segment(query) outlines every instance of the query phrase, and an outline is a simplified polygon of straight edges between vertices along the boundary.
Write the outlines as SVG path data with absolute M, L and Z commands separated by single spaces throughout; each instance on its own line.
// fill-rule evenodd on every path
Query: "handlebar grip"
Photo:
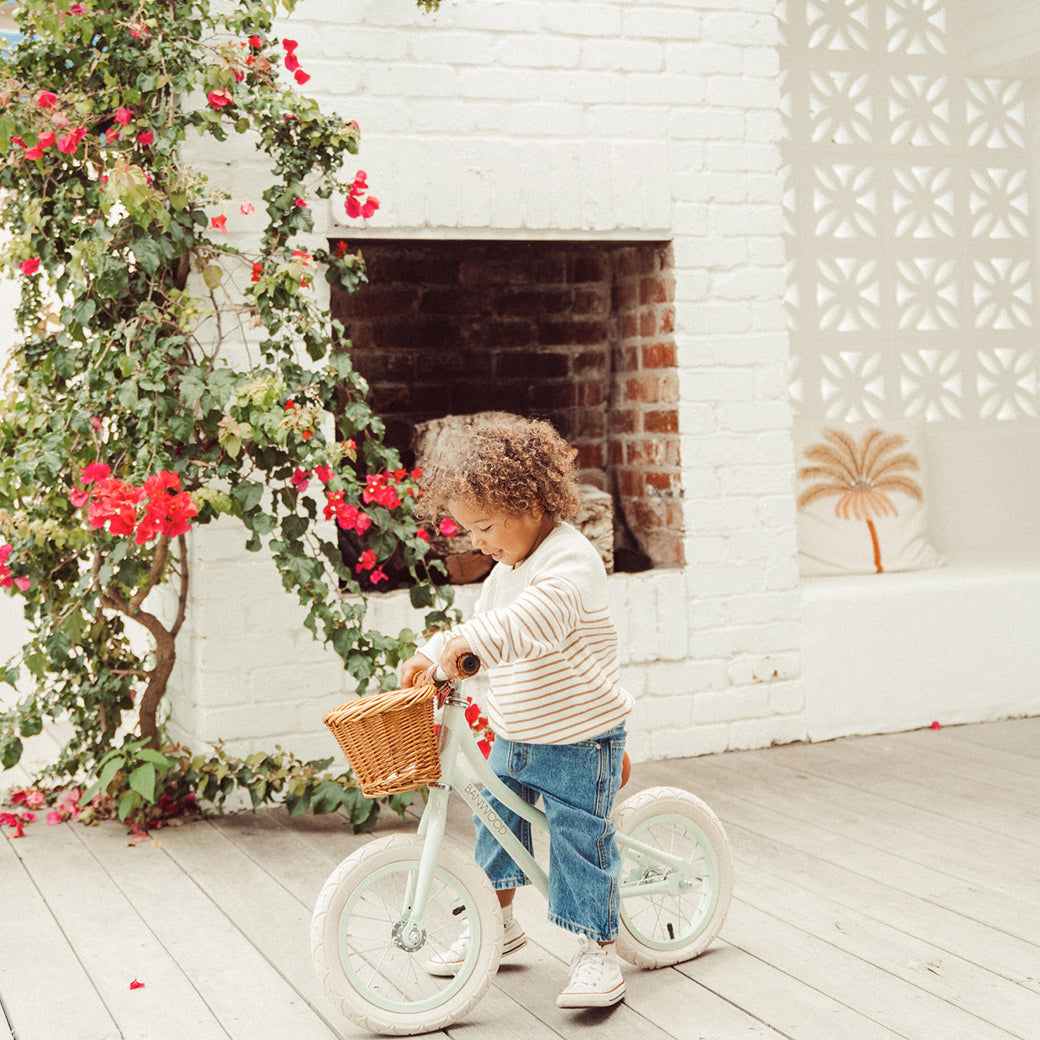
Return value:
M 460 655 L 456 660 L 456 667 L 461 675 L 465 677 L 470 677 L 476 674 L 479 670 L 481 662 L 475 653 L 465 653 Z

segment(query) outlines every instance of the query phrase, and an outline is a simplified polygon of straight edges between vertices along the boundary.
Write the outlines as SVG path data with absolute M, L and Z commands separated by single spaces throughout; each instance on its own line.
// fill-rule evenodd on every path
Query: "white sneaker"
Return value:
M 432 955 L 427 961 L 426 969 L 429 974 L 437 976 L 454 976 L 464 961 L 468 951 L 469 937 L 469 925 L 446 951 Z M 504 926 L 502 955 L 512 954 L 526 944 L 526 935 L 517 921 L 513 919 Z
M 557 998 L 557 1007 L 564 1008 L 608 1007 L 621 1000 L 625 992 L 625 983 L 618 964 L 615 945 L 602 946 L 584 936 L 579 936 L 579 949 L 572 959 L 570 981 L 567 987 Z

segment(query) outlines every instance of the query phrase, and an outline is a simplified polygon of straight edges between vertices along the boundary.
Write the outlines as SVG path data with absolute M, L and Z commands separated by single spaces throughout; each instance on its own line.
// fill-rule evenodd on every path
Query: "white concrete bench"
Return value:
M 815 740 L 853 733 L 871 733 L 1023 715 L 1040 714 L 1040 423 L 1018 421 L 977 427 L 934 422 L 927 427 L 927 484 L 930 538 L 948 563 L 925 571 L 801 579 L 804 616 L 803 661 L 808 737 Z

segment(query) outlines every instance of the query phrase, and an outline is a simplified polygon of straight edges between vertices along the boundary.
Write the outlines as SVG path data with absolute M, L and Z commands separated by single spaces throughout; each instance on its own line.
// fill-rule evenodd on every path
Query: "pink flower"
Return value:
M 78 149 L 80 143 L 86 135 L 86 131 L 85 127 L 78 127 L 69 134 L 63 137 L 58 139 L 57 144 L 58 150 L 65 154 L 74 154 Z
M 242 201 L 240 205 L 240 212 L 244 215 L 248 216 L 255 212 L 255 207 L 250 201 Z
M 125 126 L 132 120 L 132 111 L 124 107 L 118 107 L 113 116 L 114 121 L 120 125 Z
M 356 566 L 356 571 L 359 573 L 366 570 L 371 570 L 375 567 L 377 560 L 377 556 L 374 550 L 368 549 L 361 553 Z
M 282 47 L 288 52 L 295 51 L 298 46 L 298 42 L 291 39 L 282 39 Z
M 110 468 L 107 464 L 95 461 L 87 466 L 82 472 L 81 479 L 84 484 L 89 484 L 109 478 L 111 472 Z
M 80 16 L 86 13 L 85 5 L 77 2 L 70 5 L 68 12 L 69 15 Z
M 81 489 L 73 489 L 69 495 L 69 502 L 76 508 L 82 508 L 89 499 L 89 492 Z
M 141 982 L 134 978 L 129 985 L 128 989 L 133 990 L 141 988 L 144 988 L 145 984 Z
M 330 483 L 334 475 L 333 470 L 329 466 L 320 464 L 315 466 L 314 473 L 317 478 L 324 484 Z
M 423 528 L 419 528 L 414 535 L 420 540 L 429 543 L 430 539 L 429 533 Z
M 294 78 L 298 84 L 303 85 L 307 83 L 310 80 L 311 76 L 301 69 L 297 69 L 294 74 Z
M 211 219 L 211 228 L 226 233 L 226 222 L 227 218 L 224 214 Z
M 32 580 L 25 576 L 14 579 L 14 586 L 23 592 L 27 591 L 32 585 Z
M 48 91 L 44 91 L 39 94 L 36 102 L 39 107 L 46 108 L 51 108 L 57 103 L 57 96 L 54 92 Z
M 21 270 L 24 275 L 33 275 L 39 270 L 40 264 L 40 259 L 36 257 L 22 261 L 20 266 Z
M 373 570 L 370 575 L 370 579 L 373 585 L 377 584 L 381 581 L 388 580 L 388 577 L 380 567 Z
M 25 158 L 33 160 L 41 158 L 44 153 L 43 147 L 38 143 L 25 151 Z
M 259 36 L 254 34 L 249 40 L 249 45 L 254 48 L 259 49 L 262 45 L 262 41 Z
M 52 810 L 48 812 L 46 819 L 47 826 L 53 826 L 64 822 L 64 817 L 62 813 L 57 810 Z
M 441 534 L 447 537 L 452 537 L 456 535 L 459 529 L 457 523 L 451 518 L 445 518 L 439 523 L 438 528 Z
M 154 140 L 154 135 L 151 130 L 147 130 L 138 135 L 137 143 L 142 146 L 147 146 L 152 144 Z
M 47 131 L 40 135 L 38 139 L 38 145 L 44 148 L 54 145 L 56 141 L 56 134 L 52 131 Z
M 300 63 L 294 52 L 289 52 L 285 58 L 285 66 L 288 71 L 294 71 L 300 69 Z
M 39 790 L 26 791 L 25 803 L 29 809 L 37 809 L 42 808 L 45 803 L 45 796 L 43 792 Z
M 207 95 L 207 99 L 212 108 L 218 111 L 226 106 L 234 104 L 234 99 L 232 94 L 225 88 L 219 88 L 212 91 Z
M 294 201 L 294 205 L 299 208 L 307 208 L 307 204 L 308 205 L 304 199 L 298 197 Z
M 305 492 L 309 483 L 310 472 L 297 467 L 290 479 L 290 481 L 300 494 Z

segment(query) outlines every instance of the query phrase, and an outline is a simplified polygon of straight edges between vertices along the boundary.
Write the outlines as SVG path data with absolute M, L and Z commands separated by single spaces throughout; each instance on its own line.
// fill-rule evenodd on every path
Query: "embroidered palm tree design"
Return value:
M 815 442 L 803 450 L 803 455 L 810 464 L 798 470 L 798 479 L 813 482 L 798 495 L 797 505 L 800 509 L 819 499 L 836 496 L 835 515 L 840 518 L 865 521 L 871 536 L 876 572 L 883 573 L 881 550 L 873 518 L 898 515 L 898 509 L 888 494 L 900 491 L 916 501 L 923 501 L 923 488 L 905 472 L 920 469 L 916 455 L 902 450 L 907 438 L 899 433 L 884 433 L 876 428 L 868 430 L 858 441 L 847 432 L 828 427 L 823 430 L 824 440 Z

